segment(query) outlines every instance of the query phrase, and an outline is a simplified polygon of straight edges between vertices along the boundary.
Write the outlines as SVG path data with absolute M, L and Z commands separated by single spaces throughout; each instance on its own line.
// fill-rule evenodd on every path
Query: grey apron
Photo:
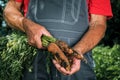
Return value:
M 58 39 L 62 40 L 68 43 L 71 47 L 75 45 L 82 37 L 87 30 L 88 28 L 88 12 L 87 8 L 86 3 L 87 0 L 30 0 L 27 16 L 27 18 L 28 18 L 37 23 L 44 26 L 52 35 Z M 70 76 L 65 76 L 58 72 L 52 63 L 50 69 L 50 74 L 47 73 L 46 68 L 46 60 L 47 52 L 45 55 L 42 50 L 39 50 L 37 54 L 33 63 L 33 72 L 28 72 L 26 69 L 24 72 L 23 80 L 95 80 L 95 75 L 93 69 L 93 63 L 92 56 L 91 52 L 89 52 L 84 55 L 88 61 L 88 64 L 81 62 L 81 70 L 76 73 Z

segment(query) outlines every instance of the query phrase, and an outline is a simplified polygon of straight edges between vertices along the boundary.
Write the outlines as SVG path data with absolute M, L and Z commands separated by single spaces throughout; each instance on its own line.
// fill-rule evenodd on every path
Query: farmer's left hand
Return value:
M 75 73 L 80 70 L 80 62 L 82 61 L 76 58 L 73 59 L 73 65 L 72 63 L 71 70 L 69 71 L 67 71 L 64 67 L 60 66 L 60 64 L 55 61 L 57 60 L 53 60 L 53 63 L 58 70 L 59 71 L 63 74 L 66 75 L 71 75 Z

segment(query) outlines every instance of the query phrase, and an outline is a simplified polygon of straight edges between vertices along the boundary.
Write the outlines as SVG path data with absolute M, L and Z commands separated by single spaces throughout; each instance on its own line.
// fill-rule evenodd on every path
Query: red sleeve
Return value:
M 110 0 L 90 0 L 89 5 L 89 13 L 91 14 L 95 14 L 104 15 L 108 17 L 109 18 L 111 18 L 113 16 L 111 6 Z
M 22 2 L 24 0 L 16 0 L 16 2 Z
M 16 0 L 16 2 L 19 2 L 23 4 L 22 6 L 21 6 L 24 11 L 24 16 L 26 16 L 28 9 L 29 0 Z

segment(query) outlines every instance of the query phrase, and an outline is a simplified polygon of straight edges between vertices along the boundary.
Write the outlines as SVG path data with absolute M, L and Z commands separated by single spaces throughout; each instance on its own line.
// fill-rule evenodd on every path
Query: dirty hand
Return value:
M 80 70 L 80 62 L 82 61 L 76 58 L 73 58 L 73 63 L 71 67 L 71 70 L 69 71 L 67 70 L 63 67 L 55 60 L 53 60 L 53 63 L 58 70 L 59 71 L 63 74 L 66 75 L 71 75 L 75 73 Z
M 28 43 L 31 45 L 36 47 L 40 49 L 43 48 L 41 40 L 41 36 L 44 35 L 51 36 L 51 34 L 42 26 L 36 23 L 35 23 L 32 21 L 25 18 L 24 20 L 23 18 L 23 26 L 27 35 L 28 39 Z

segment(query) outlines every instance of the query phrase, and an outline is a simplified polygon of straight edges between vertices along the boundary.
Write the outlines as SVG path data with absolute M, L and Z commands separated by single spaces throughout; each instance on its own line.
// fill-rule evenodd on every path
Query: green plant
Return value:
M 28 45 L 26 36 L 25 35 L 25 34 L 18 31 L 19 32 L 14 32 L 8 35 L 1 37 L 0 38 L 0 80 L 20 80 L 20 78 L 22 75 L 22 71 L 23 67 L 27 67 L 27 70 L 28 68 L 30 72 L 32 67 L 31 64 L 32 60 L 34 57 L 36 53 L 37 49 L 29 45 Z
M 93 51 L 93 58 L 95 59 L 95 63 L 96 65 L 95 70 L 97 77 L 98 80 L 120 80 L 120 45 L 116 44 L 112 47 L 106 46 L 101 45 L 94 48 Z

